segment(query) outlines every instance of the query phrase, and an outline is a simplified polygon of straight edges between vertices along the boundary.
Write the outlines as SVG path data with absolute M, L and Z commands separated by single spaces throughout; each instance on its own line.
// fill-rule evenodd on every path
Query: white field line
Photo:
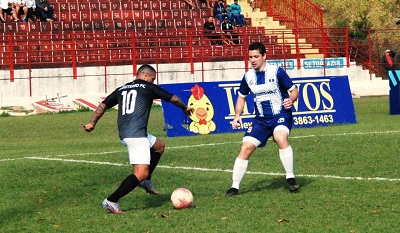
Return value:
M 324 178 L 332 179 L 351 180 L 361 180 L 384 181 L 400 181 L 400 179 L 398 178 L 371 177 L 348 177 L 329 175 L 319 175 L 301 174 L 297 174 L 297 177 L 301 177 Z M 59 158 L 37 157 L 26 157 L 23 159 L 42 160 L 52 161 L 69 162 L 80 163 L 97 164 L 101 165 L 122 166 L 129 166 L 126 164 L 106 162 L 91 161 L 85 160 L 63 159 Z M 160 165 L 158 168 L 168 169 L 183 170 L 187 170 L 207 172 L 219 172 L 232 173 L 232 170 L 228 169 L 215 169 L 205 168 L 191 167 L 187 167 L 175 166 L 177 167 Z M 275 173 L 257 172 L 253 172 L 247 171 L 247 174 L 263 175 L 272 176 L 283 176 L 283 173 Z
M 86 160 L 63 159 L 59 158 L 39 157 L 22 157 L 24 158 L 2 159 L 1 158 L 0 162 L 27 159 L 45 160 L 52 161 L 83 163 L 118 166 L 127 166 L 127 164 L 122 164 L 107 162 L 90 161 Z M 400 178 L 368 177 L 346 177 L 331 175 L 319 175 L 301 174 L 297 174 L 297 176 L 302 177 L 327 178 L 333 179 L 354 180 L 365 180 L 388 181 L 400 181 Z M 313 137 L 325 137 L 340 136 L 361 135 L 384 134 L 393 134 L 400 133 L 400 131 L 383 131 L 379 132 L 355 132 L 351 133 L 331 134 L 312 135 L 298 136 L 294 136 L 290 139 L 297 139 Z M 160 165 L 159 168 L 170 169 L 193 170 L 200 171 L 223 172 L 232 172 L 232 170 L 214 169 L 205 168 L 187 167 L 180 167 L 164 166 Z M 166 149 L 178 149 L 198 147 L 209 146 L 214 146 L 228 144 L 241 143 L 239 142 L 222 142 L 220 143 L 212 143 L 192 145 L 171 147 L 167 147 Z M 111 151 L 107 152 L 87 153 L 71 154 L 57 155 L 53 155 L 59 157 L 73 156 L 90 155 L 96 155 L 107 154 L 120 153 L 126 150 L 122 150 L 120 151 Z M 256 172 L 252 172 L 248 171 L 247 174 L 253 174 L 275 176 L 280 176 L 285 175 L 282 173 L 274 173 Z

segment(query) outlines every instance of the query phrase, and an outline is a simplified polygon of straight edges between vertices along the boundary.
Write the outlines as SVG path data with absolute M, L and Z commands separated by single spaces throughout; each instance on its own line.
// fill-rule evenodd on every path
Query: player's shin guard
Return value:
M 145 179 L 150 180 L 151 180 L 151 176 L 153 172 L 158 164 L 159 161 L 161 157 L 161 154 L 160 153 L 155 151 L 152 148 L 151 151 L 151 158 L 149 168 L 149 174 L 147 178 Z
M 134 174 L 130 174 L 132 175 L 127 176 L 115 192 L 108 197 L 107 200 L 113 202 L 118 202 L 118 200 L 130 192 L 136 187 L 138 186 L 139 182 L 139 181 L 135 175 Z
M 234 165 L 232 177 L 232 182 L 233 180 L 232 187 L 238 189 L 239 189 L 240 183 L 244 176 L 247 170 L 248 164 L 248 160 L 244 160 L 239 158 L 236 158 Z
M 279 149 L 279 155 L 284 168 L 286 173 L 286 179 L 292 178 L 296 177 L 294 175 L 294 160 L 293 151 L 290 145 L 289 147 L 288 147 L 284 149 Z

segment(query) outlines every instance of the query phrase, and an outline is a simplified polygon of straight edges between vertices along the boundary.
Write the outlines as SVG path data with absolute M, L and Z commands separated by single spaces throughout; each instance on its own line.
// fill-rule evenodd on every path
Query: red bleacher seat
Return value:
M 101 20 L 102 18 L 102 14 L 100 12 L 94 11 L 92 11 L 90 12 L 91 16 L 91 20 L 94 21 Z
M 111 7 L 110 2 L 102 2 L 99 4 L 100 10 L 101 11 L 110 11 L 111 9 Z
M 141 11 L 143 12 L 143 19 L 148 20 L 152 20 L 153 18 L 153 11 L 151 10 L 145 10 Z
M 132 9 L 135 10 L 141 10 L 142 9 L 141 6 L 141 2 L 137 1 L 133 2 L 132 3 Z
M 100 9 L 100 3 L 96 2 L 90 2 L 89 7 L 90 7 L 89 10 L 92 11 L 99 11 Z
M 151 10 L 152 8 L 151 9 L 151 5 L 150 1 L 144 1 L 140 2 L 141 4 L 141 9 L 144 10 Z
M 91 10 L 90 5 L 90 3 L 86 2 L 79 2 L 78 5 L 78 10 L 81 11 L 87 11 Z
M 113 12 L 109 10 L 104 10 L 106 11 L 101 11 L 101 16 L 102 18 L 100 19 L 105 20 L 113 20 Z
M 68 11 L 78 11 L 78 3 L 76 2 L 68 2 Z
M 66 21 L 70 21 L 71 19 L 70 12 L 66 12 L 68 11 L 64 12 L 60 12 L 59 16 L 59 20 L 64 22 Z
M 29 25 L 25 24 L 17 24 L 17 32 L 29 32 Z
M 171 50 L 170 50 L 171 48 L 167 46 L 165 47 L 160 47 L 158 51 L 158 58 L 164 59 L 168 59 L 171 58 Z
M 49 63 L 53 61 L 53 56 L 52 52 L 53 50 L 52 46 L 51 41 L 48 41 L 40 45 L 40 51 L 39 49 L 40 58 L 40 62 Z
M 151 9 L 154 10 L 161 10 L 161 1 L 151 1 Z
M 132 4 L 134 2 L 130 1 L 126 2 L 125 1 L 121 3 L 121 10 L 131 10 L 133 9 Z

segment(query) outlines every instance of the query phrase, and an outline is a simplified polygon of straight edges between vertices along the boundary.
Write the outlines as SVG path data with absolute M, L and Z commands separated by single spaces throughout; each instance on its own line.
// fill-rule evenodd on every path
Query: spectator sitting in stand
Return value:
M 18 18 L 16 13 L 12 6 L 14 4 L 12 1 L 6 0 L 0 0 L 0 18 L 1 22 L 5 23 L 6 21 L 6 16 L 8 15 L 13 17 L 14 19 L 14 21 L 18 21 Z
M 218 19 L 219 20 L 219 24 L 222 24 L 223 20 L 226 17 L 224 16 L 230 17 L 226 14 L 226 10 L 225 7 L 223 3 L 223 0 L 217 0 L 219 1 L 215 3 L 213 9 L 213 13 L 214 17 Z
M 241 13 L 242 10 L 240 5 L 238 4 L 238 0 L 234 0 L 234 3 L 230 5 L 230 9 L 232 13 L 232 17 L 236 20 L 236 26 L 244 26 L 244 15 L 242 14 Z
M 27 21 L 31 22 L 36 21 L 36 4 L 35 0 L 26 0 L 26 5 L 28 9 L 26 18 L 25 18 L 24 22 L 29 22 Z
M 221 25 L 221 29 L 223 33 L 222 36 L 223 42 L 226 44 L 238 44 L 237 37 L 236 35 L 233 35 L 233 28 L 234 30 L 232 23 L 230 22 L 228 17 L 226 17 L 225 16 L 224 21 Z
M 209 16 L 207 21 L 204 24 L 204 35 L 210 39 L 210 44 L 213 45 L 218 44 L 220 37 L 219 35 L 216 35 L 216 28 L 214 23 L 214 19 L 213 16 Z
M 19 21 L 19 16 L 22 15 L 22 20 L 25 22 L 27 22 L 26 19 L 28 11 L 25 0 L 14 0 L 15 10 L 18 21 Z
M 41 21 L 45 21 L 50 22 L 54 20 L 54 16 L 53 15 L 54 9 L 50 4 L 48 0 L 36 0 L 36 12 Z
M 232 15 L 232 13 L 230 9 L 230 5 L 226 5 L 225 8 L 226 14 L 231 23 L 234 24 L 234 19 Z

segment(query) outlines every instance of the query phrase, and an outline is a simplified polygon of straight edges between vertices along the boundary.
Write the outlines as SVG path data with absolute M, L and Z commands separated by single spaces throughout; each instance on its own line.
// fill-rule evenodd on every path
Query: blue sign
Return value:
M 323 69 L 324 67 L 328 69 L 330 69 L 335 68 L 333 69 L 344 68 L 345 66 L 345 62 L 344 58 L 328 58 L 324 59 L 305 59 L 301 62 L 303 62 L 303 68 L 306 69 Z
M 284 68 L 286 70 L 294 70 L 295 68 L 295 60 L 267 60 L 267 63 L 278 66 L 279 67 Z
M 250 127 L 255 114 L 253 99 L 251 95 L 247 96 L 242 116 L 243 126 L 239 129 L 232 129 L 231 122 L 234 117 L 234 110 L 239 88 L 240 81 L 227 81 L 225 82 L 206 82 L 196 83 L 162 84 L 160 86 L 177 95 L 189 106 L 194 108 L 194 113 L 190 117 L 185 115 L 172 104 L 164 101 L 162 103 L 163 112 L 166 126 L 167 136 L 171 137 L 178 136 L 185 136 L 203 134 L 210 134 L 243 131 Z M 347 75 L 337 77 L 323 77 L 301 78 L 293 78 L 293 82 L 297 87 L 299 91 L 299 97 L 293 108 L 293 127 L 306 127 L 325 126 L 333 124 L 356 123 L 355 113 Z

